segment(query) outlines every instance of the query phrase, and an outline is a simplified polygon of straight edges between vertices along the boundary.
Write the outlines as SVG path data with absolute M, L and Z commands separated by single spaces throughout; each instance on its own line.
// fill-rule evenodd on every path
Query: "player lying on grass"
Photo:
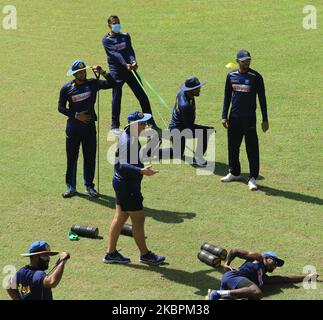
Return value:
M 229 252 L 224 267 L 228 270 L 223 276 L 221 280 L 221 286 L 220 290 L 215 290 L 209 289 L 206 298 L 208 300 L 217 300 L 222 298 L 233 299 L 262 299 L 262 291 L 261 289 L 263 285 L 273 284 L 292 283 L 302 282 L 305 277 L 310 278 L 313 282 L 318 278 L 318 274 L 314 273 L 307 275 L 269 276 L 265 273 L 271 273 L 278 267 L 283 267 L 284 261 L 277 256 L 275 252 L 267 251 L 263 253 L 251 252 L 239 249 L 233 249 Z M 231 263 L 236 257 L 246 260 L 237 271 L 230 266 Z

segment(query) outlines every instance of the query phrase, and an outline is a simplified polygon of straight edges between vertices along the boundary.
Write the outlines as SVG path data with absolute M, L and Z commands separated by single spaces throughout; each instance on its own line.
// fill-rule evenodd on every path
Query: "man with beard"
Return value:
M 310 275 L 270 276 L 266 275 L 267 272 L 272 273 L 277 267 L 281 267 L 284 265 L 284 261 L 277 256 L 275 252 L 269 251 L 264 252 L 263 254 L 255 252 L 249 252 L 245 250 L 238 249 L 234 249 L 229 252 L 224 268 L 228 270 L 223 276 L 221 280 L 221 286 L 220 290 L 208 290 L 207 300 L 218 300 L 223 298 L 228 299 L 262 299 L 262 292 L 260 288 L 264 285 L 273 284 L 302 282 L 306 276 L 315 282 L 318 277 L 317 273 L 308 274 Z M 244 264 L 242 264 L 238 270 L 233 269 L 230 265 L 234 258 L 237 257 L 246 260 Z
M 56 287 L 59 283 L 63 275 L 65 263 L 70 257 L 69 253 L 65 252 L 60 253 L 60 258 L 57 262 L 54 271 L 47 275 L 44 271 L 48 269 L 50 257 L 58 254 L 59 253 L 51 250 L 49 244 L 43 241 L 37 241 L 32 243 L 29 249 L 29 252 L 21 255 L 25 257 L 30 257 L 30 264 L 20 269 L 12 278 L 10 287 L 7 291 L 10 297 L 14 300 L 52 300 L 53 298 L 51 289 Z

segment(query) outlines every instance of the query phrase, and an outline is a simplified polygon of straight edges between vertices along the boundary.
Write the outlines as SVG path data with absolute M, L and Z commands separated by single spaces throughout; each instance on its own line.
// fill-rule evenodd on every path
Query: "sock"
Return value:
M 216 291 L 222 296 L 220 297 L 226 298 L 230 297 L 230 290 L 218 290 L 220 291 Z

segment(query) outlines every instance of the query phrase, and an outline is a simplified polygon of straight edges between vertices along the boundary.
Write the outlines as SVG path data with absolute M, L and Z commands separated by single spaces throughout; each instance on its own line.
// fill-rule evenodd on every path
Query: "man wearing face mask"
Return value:
M 274 251 L 267 251 L 262 254 L 239 249 L 232 249 L 228 255 L 225 263 L 224 268 L 228 270 L 223 276 L 221 280 L 221 286 L 220 290 L 213 290 L 209 289 L 205 300 L 232 299 L 262 299 L 262 289 L 263 285 L 270 285 L 288 283 L 295 283 L 302 282 L 306 277 L 312 281 L 316 281 L 318 277 L 318 274 L 312 273 L 308 275 L 269 276 L 265 273 L 271 273 L 278 267 L 282 267 L 284 264 L 284 260 L 280 259 Z M 236 270 L 230 266 L 231 262 L 237 257 L 246 261 Z
M 59 283 L 62 277 L 64 271 L 64 267 L 67 261 L 70 257 L 69 253 L 65 252 L 60 253 L 60 257 L 55 266 L 52 273 L 47 275 L 44 271 L 48 269 L 50 257 L 58 254 L 58 252 L 52 251 L 48 243 L 43 241 L 37 241 L 32 243 L 29 249 L 29 252 L 21 255 L 30 258 L 30 264 L 22 268 L 12 277 L 10 286 L 7 290 L 10 297 L 14 300 L 52 300 L 53 298 L 51 289 L 56 287 Z
M 129 33 L 124 33 L 120 32 L 121 28 L 120 19 L 115 15 L 111 15 L 107 20 L 110 31 L 108 34 L 103 37 L 102 42 L 104 48 L 107 56 L 110 74 L 119 85 L 112 90 L 112 123 L 111 127 L 117 136 L 121 133 L 119 129 L 120 125 L 121 100 L 122 96 L 122 87 L 124 83 L 127 83 L 130 88 L 133 92 L 141 105 L 142 112 L 152 114 L 150 103 L 147 96 L 131 71 L 136 72 L 138 65 L 136 59 L 135 53 L 133 49 Z M 148 123 L 154 128 L 158 128 L 153 118 L 151 118 Z M 140 78 L 137 73 L 138 80 Z

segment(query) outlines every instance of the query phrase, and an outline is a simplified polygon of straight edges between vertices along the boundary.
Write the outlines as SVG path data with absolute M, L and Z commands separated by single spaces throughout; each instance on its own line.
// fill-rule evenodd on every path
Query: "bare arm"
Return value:
M 274 284 L 293 283 L 298 283 L 303 281 L 306 277 L 312 281 L 317 279 L 318 278 L 318 274 L 314 273 L 307 275 L 296 275 L 282 276 L 276 275 L 278 276 L 268 276 L 265 283 L 268 284 Z
M 65 263 L 67 262 L 67 259 L 69 259 L 69 254 L 65 252 L 64 251 L 61 255 L 60 260 L 61 260 L 55 270 L 51 274 L 46 276 L 43 281 L 43 286 L 46 288 L 55 288 L 59 283 L 62 277 L 64 270 Z
M 260 262 L 263 260 L 261 253 L 254 252 L 250 252 L 245 250 L 239 249 L 231 249 L 229 253 L 225 262 L 224 267 L 227 269 L 232 270 L 232 268 L 230 265 L 233 260 L 237 257 L 244 260 L 250 261 L 254 261 L 256 260 Z
M 13 289 L 9 288 L 11 289 L 7 289 L 7 293 L 8 293 L 12 300 L 21 300 L 21 298 L 17 289 Z

